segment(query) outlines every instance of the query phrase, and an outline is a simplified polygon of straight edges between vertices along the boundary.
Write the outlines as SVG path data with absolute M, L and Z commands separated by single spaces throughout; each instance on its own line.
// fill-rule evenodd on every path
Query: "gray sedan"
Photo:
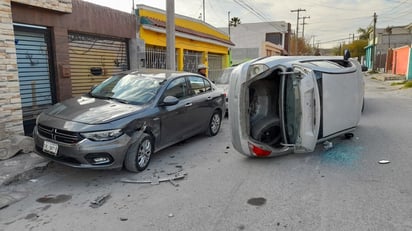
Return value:
M 214 136 L 219 132 L 222 116 L 225 111 L 225 95 L 215 87 L 211 81 L 199 75 L 192 73 L 150 69 L 117 74 L 95 87 L 90 93 L 58 103 L 38 116 L 33 134 L 36 152 L 40 155 L 66 165 L 79 168 L 125 168 L 130 171 L 136 172 L 144 170 L 149 164 L 151 155 L 155 152 L 200 133 L 205 133 L 210 136 Z

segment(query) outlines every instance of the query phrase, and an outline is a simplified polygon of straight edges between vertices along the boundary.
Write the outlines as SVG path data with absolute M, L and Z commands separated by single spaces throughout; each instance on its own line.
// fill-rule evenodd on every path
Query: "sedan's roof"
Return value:
M 144 69 L 132 70 L 131 70 L 119 73 L 120 74 L 124 74 L 141 75 L 149 77 L 150 76 L 155 78 L 168 79 L 177 77 L 181 76 L 192 75 L 201 76 L 196 73 L 186 72 L 182 71 L 178 71 L 162 69 L 152 69 L 142 68 Z

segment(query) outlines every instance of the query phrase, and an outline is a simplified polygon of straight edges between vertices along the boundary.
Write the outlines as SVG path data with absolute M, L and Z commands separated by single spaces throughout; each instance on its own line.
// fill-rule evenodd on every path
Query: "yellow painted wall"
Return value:
M 199 41 L 194 41 L 189 39 L 178 37 L 176 37 L 175 40 L 176 48 L 181 48 L 189 50 L 198 51 L 207 51 L 210 53 L 214 53 L 223 54 L 227 55 L 227 52 L 228 48 L 226 47 Z M 163 46 L 163 48 L 166 44 L 166 34 L 161 33 L 147 30 L 144 30 L 142 27 L 140 31 L 141 37 L 145 42 L 147 44 L 159 46 Z
M 224 33 L 223 33 L 216 29 L 214 29 L 204 24 L 200 21 L 195 19 L 191 20 L 175 17 L 175 25 L 194 30 L 201 32 L 218 37 L 219 38 L 229 40 L 229 36 Z M 166 22 L 166 15 L 162 13 L 151 11 L 147 9 L 139 9 L 139 11 L 138 15 L 140 16 L 144 16 L 153 18 Z
M 222 65 L 225 67 L 229 66 L 228 46 L 218 45 L 210 43 L 188 39 L 176 36 L 175 39 L 175 46 L 178 51 L 178 54 L 183 54 L 183 50 L 189 50 L 203 52 L 203 63 L 208 66 L 208 63 L 206 59 L 208 53 L 221 54 L 225 63 Z M 182 18 L 175 17 L 175 25 L 210 35 L 225 40 L 230 41 L 229 36 L 215 28 L 209 26 L 198 20 L 194 19 L 191 20 Z M 139 31 L 140 35 L 140 39 L 143 39 L 147 45 L 152 45 L 165 47 L 167 42 L 166 34 L 164 33 L 147 30 L 142 27 L 140 27 Z M 150 17 L 158 20 L 166 22 L 166 14 L 140 8 L 138 11 L 138 16 Z M 178 66 L 178 70 L 183 70 L 183 56 L 179 55 Z

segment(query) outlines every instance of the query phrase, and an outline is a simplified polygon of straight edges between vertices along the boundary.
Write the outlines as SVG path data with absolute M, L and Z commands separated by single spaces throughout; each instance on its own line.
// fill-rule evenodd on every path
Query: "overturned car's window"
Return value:
M 119 100 L 133 104 L 144 104 L 148 103 L 153 100 L 158 91 L 163 83 L 163 79 L 159 78 L 155 78 L 150 76 L 138 75 L 117 75 L 110 78 L 106 80 L 99 85 L 90 92 L 90 96 L 101 98 L 105 98 Z
M 347 67 L 351 67 L 350 62 L 340 61 L 342 60 L 337 61 L 333 60 L 314 60 L 316 61 L 311 61 L 305 62 L 303 63 L 309 64 L 313 66 L 315 66 L 325 68 L 332 68 L 339 69 Z

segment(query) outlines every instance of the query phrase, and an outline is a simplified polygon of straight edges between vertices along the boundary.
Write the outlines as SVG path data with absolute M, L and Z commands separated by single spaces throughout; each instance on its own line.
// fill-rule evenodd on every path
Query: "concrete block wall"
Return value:
M 23 135 L 24 131 L 22 118 L 21 101 L 19 86 L 15 45 L 11 9 L 11 4 L 10 0 L 0 0 L 0 132 L 0 155 L 9 152 L 7 150 L 11 143 L 11 137 L 14 135 Z
M 13 2 L 22 3 L 22 4 L 34 6 L 47 9 L 51 9 L 55 11 L 58 11 L 67 13 L 71 13 L 72 11 L 72 0 L 12 0 Z

